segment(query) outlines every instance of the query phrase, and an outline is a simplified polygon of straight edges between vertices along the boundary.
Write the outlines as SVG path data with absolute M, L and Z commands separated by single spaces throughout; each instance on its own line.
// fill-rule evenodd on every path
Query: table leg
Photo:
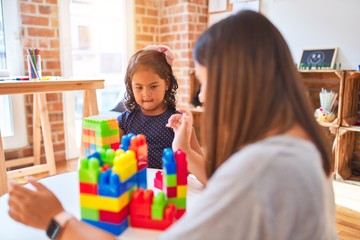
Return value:
M 39 100 L 36 94 L 33 94 L 33 149 L 34 163 L 35 165 L 39 165 L 40 163 L 41 143 L 41 126 L 40 121 Z
M 98 107 L 97 103 L 96 90 L 84 90 L 84 92 L 83 97 L 84 95 L 83 102 L 83 117 L 86 117 L 94 115 L 98 115 Z
M 43 135 L 45 152 L 47 164 L 49 167 L 49 173 L 52 175 L 56 174 L 56 168 L 54 155 L 53 144 L 52 140 L 51 131 L 47 106 L 46 95 L 43 93 L 39 94 L 34 94 L 37 95 L 40 109 L 40 117 Z
M 5 165 L 5 158 L 3 146 L 2 142 L 1 129 L 0 131 L 0 196 L 6 193 L 7 191 L 7 173 Z

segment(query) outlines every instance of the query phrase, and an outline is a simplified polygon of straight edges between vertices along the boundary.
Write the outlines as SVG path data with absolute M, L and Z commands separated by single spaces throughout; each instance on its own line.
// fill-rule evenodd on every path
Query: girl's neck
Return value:
M 150 116 L 157 116 L 163 114 L 167 109 L 165 105 L 161 108 L 159 108 L 152 110 L 146 110 L 140 107 L 140 109 L 143 115 Z

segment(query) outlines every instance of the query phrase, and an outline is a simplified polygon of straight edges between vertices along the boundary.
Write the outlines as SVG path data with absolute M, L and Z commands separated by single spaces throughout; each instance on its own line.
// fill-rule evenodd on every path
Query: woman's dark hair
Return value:
M 125 77 L 126 92 L 125 93 L 125 100 L 124 104 L 128 110 L 133 111 L 138 105 L 135 100 L 134 94 L 132 88 L 132 78 L 135 73 L 139 68 L 146 69 L 146 68 L 150 69 L 162 79 L 164 79 L 169 86 L 165 94 L 164 98 L 164 102 L 168 110 L 169 109 L 176 109 L 176 99 L 175 97 L 178 86 L 176 78 L 173 74 L 172 67 L 166 62 L 165 54 L 155 50 L 140 50 L 131 57 L 129 61 Z
M 275 130 L 277 134 L 284 133 L 297 123 L 305 131 L 314 143 L 321 154 L 323 170 L 328 177 L 333 170 L 332 158 L 329 144 L 323 135 L 321 128 L 314 118 L 309 99 L 305 96 L 305 90 L 293 61 L 292 57 L 286 42 L 276 27 L 263 15 L 250 11 L 242 11 L 223 20 L 214 25 L 201 35 L 194 49 L 194 58 L 197 63 L 206 67 L 208 77 L 206 87 L 205 113 L 203 119 L 203 137 L 205 145 L 208 178 L 212 175 L 218 167 L 233 154 L 246 145 L 264 139 L 269 132 Z

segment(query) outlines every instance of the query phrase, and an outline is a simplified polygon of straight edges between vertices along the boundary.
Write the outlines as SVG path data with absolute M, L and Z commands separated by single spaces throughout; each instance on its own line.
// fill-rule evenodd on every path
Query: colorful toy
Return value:
M 99 116 L 88 117 L 83 119 L 83 129 L 82 138 L 83 150 L 82 155 L 87 156 L 97 151 L 98 148 L 109 149 L 117 150 L 119 147 L 119 141 L 120 143 L 118 125 L 116 119 L 112 118 L 105 117 Z
M 186 154 L 179 150 L 173 153 L 171 149 L 165 149 L 163 158 L 164 172 L 163 178 L 165 192 L 159 192 L 155 197 L 152 190 L 146 190 L 147 186 L 147 178 L 146 174 L 147 162 L 147 154 L 148 150 L 145 135 L 123 135 L 122 142 L 122 146 L 126 149 L 118 149 L 115 151 L 111 148 L 105 150 L 102 148 L 88 156 L 80 159 L 79 170 L 81 217 L 83 221 L 95 226 L 103 229 L 115 235 L 119 235 L 130 226 L 135 227 L 163 230 L 168 227 L 185 212 L 186 206 L 187 172 Z

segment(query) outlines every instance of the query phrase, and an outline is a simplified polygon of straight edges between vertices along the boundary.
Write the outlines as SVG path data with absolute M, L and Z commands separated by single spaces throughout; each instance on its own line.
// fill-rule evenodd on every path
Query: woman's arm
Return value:
M 26 225 L 46 231 L 47 228 L 51 220 L 58 214 L 64 211 L 64 209 L 62 205 L 55 195 L 47 188 L 42 184 L 33 180 L 30 180 L 30 184 L 34 186 L 36 190 L 32 190 L 20 185 L 10 184 L 9 201 L 8 200 L 9 208 L 8 214 L 13 219 Z M 80 221 L 75 218 L 72 218 L 63 226 L 57 239 L 103 239 L 105 240 L 116 239 L 113 235 L 94 227 Z

